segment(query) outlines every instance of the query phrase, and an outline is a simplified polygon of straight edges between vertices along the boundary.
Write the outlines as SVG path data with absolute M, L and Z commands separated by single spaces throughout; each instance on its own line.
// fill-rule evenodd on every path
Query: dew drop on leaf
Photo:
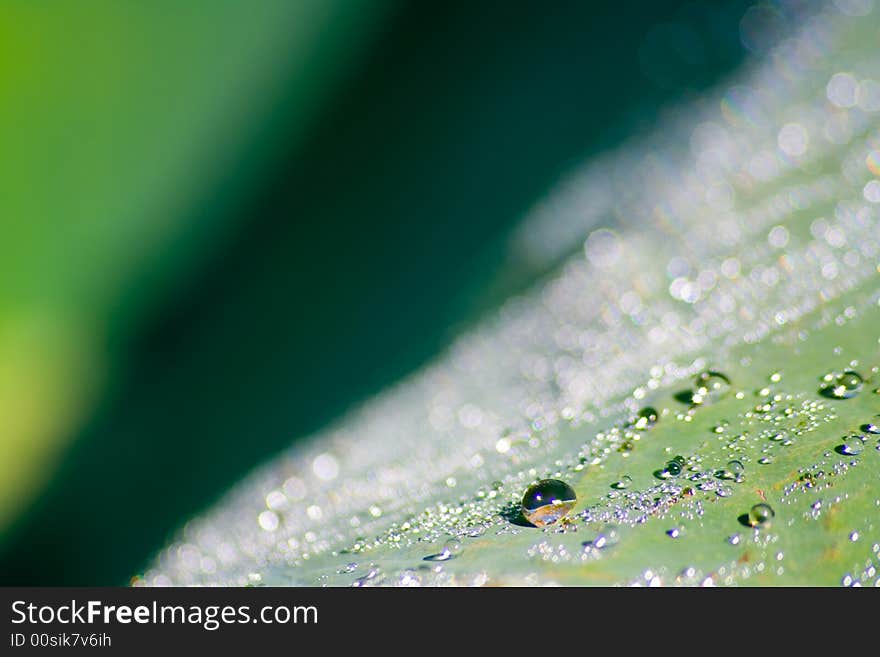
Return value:
M 682 465 L 678 460 L 673 459 L 673 460 L 668 461 L 665 467 L 665 473 L 672 477 L 676 477 L 680 475 L 682 471 Z
M 851 436 L 843 444 L 840 449 L 841 452 L 848 455 L 857 455 L 861 454 L 864 448 L 864 442 L 860 436 Z
M 765 527 L 769 527 L 775 515 L 774 509 L 765 503 L 758 503 L 751 508 L 748 515 L 749 524 L 754 527 L 760 526 Z
M 556 479 L 544 479 L 530 486 L 525 493 L 522 500 L 522 511 L 524 516 L 529 522 L 538 527 L 543 527 L 555 523 L 569 513 L 576 503 L 576 493 L 567 483 Z
M 823 388 L 822 392 L 825 396 L 837 399 L 847 399 L 855 397 L 861 391 L 864 381 L 861 375 L 856 372 L 851 370 L 847 370 L 833 378 L 832 383 Z
M 649 429 L 656 425 L 659 416 L 657 410 L 652 407 L 645 407 L 638 412 L 636 420 L 634 424 L 634 428 L 641 430 Z
M 708 370 L 697 375 L 694 382 L 694 389 L 692 400 L 693 404 L 705 404 L 717 401 L 724 397 L 729 392 L 731 385 L 731 381 L 725 374 L 716 371 Z

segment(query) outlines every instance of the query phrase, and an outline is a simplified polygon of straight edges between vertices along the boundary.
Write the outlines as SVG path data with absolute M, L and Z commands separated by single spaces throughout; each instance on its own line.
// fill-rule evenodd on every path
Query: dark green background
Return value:
M 204 509 L 253 467 L 436 355 L 459 331 L 497 301 L 544 273 L 511 266 L 502 247 L 509 230 L 560 177 L 594 153 L 650 128 L 662 103 L 705 89 L 743 59 L 737 24 L 748 2 L 699 3 L 619 1 L 569 3 L 415 3 L 398 6 L 311 131 L 305 146 L 285 154 L 240 203 L 231 207 L 206 197 L 199 220 L 232 214 L 238 230 L 225 251 L 180 281 L 137 330 L 135 340 L 113 345 L 116 375 L 99 409 L 68 452 L 52 483 L 2 545 L 0 584 L 121 584 L 141 569 L 184 520 Z M 241 160 L 228 175 L 231 181 L 250 164 Z

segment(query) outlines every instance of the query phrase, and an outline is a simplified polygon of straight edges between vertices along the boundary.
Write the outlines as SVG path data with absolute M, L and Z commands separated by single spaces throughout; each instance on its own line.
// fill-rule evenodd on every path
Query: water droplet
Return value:
M 866 423 L 868 424 L 862 425 L 861 429 L 867 433 L 874 434 L 880 434 L 880 425 L 872 423 Z
M 672 459 L 666 463 L 664 472 L 669 476 L 676 477 L 680 475 L 682 471 L 682 467 L 683 463 L 676 459 Z
M 715 491 L 717 496 L 720 497 L 725 498 L 730 496 L 732 492 L 730 488 L 725 486 L 718 486 Z
M 759 459 L 758 458 L 758 463 L 764 465 L 771 464 L 774 460 L 772 456 L 765 456 Z
M 443 547 L 439 553 L 430 555 L 424 558 L 425 561 L 445 561 L 455 558 L 462 550 L 462 545 L 460 540 L 454 537 L 451 537 L 445 542 Z
M 607 526 L 603 532 L 599 533 L 591 543 L 592 546 L 599 549 L 604 549 L 616 545 L 619 541 L 619 534 L 617 530 L 614 526 Z
M 820 390 L 825 396 L 837 399 L 846 399 L 855 397 L 861 390 L 863 386 L 864 380 L 858 373 L 851 370 L 847 370 L 834 378 L 832 383 Z
M 669 537 L 674 538 L 678 538 L 682 535 L 682 530 L 678 528 L 673 528 L 668 530 L 667 529 L 666 533 Z
M 554 523 L 569 513 L 576 503 L 576 493 L 567 483 L 554 479 L 545 479 L 534 484 L 527 489 L 522 500 L 522 511 L 524 516 L 529 522 L 538 527 L 543 527 Z
M 741 534 L 737 533 L 730 536 L 729 536 L 727 540 L 729 544 L 733 545 L 737 545 L 740 543 L 741 539 Z
M 744 467 L 740 460 L 731 460 L 726 464 L 725 468 L 716 471 L 715 476 L 722 479 L 734 480 L 739 479 L 744 471 Z
M 617 489 L 624 489 L 629 487 L 632 483 L 632 478 L 627 475 L 623 475 L 620 480 L 612 484 L 612 488 Z
M 841 452 L 848 455 L 857 455 L 861 454 L 864 448 L 864 443 L 860 436 L 852 436 L 847 439 L 840 449 Z
M 860 537 L 860 535 L 858 531 L 853 531 L 849 536 L 849 540 L 853 542 L 858 541 Z
M 652 407 L 645 407 L 638 412 L 636 420 L 634 424 L 634 428 L 641 430 L 649 429 L 656 425 L 659 416 L 657 410 Z
M 729 472 L 737 476 L 743 473 L 745 469 L 741 461 L 737 460 L 732 460 L 727 463 L 726 468 Z
M 711 403 L 720 399 L 725 396 L 730 389 L 731 385 L 730 379 L 725 375 L 716 371 L 707 370 L 699 374 L 695 379 L 692 400 L 693 404 L 698 404 Z
M 751 508 L 748 515 L 749 524 L 754 527 L 761 526 L 766 527 L 770 526 L 775 515 L 774 511 L 767 503 L 758 503 Z

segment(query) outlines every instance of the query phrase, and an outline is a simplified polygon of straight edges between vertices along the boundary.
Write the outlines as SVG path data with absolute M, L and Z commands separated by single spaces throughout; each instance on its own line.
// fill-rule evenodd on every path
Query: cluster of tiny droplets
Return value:
M 330 555 L 355 585 L 478 585 L 490 581 L 486 573 L 447 575 L 442 563 L 385 573 L 369 560 L 374 548 L 520 531 L 498 517 L 535 478 L 562 475 L 602 461 L 638 436 L 614 419 L 631 415 L 641 397 L 702 371 L 707 364 L 696 355 L 710 348 L 720 361 L 733 347 L 762 340 L 876 276 L 880 251 L 880 82 L 870 76 L 880 70 L 880 49 L 850 45 L 874 42 L 879 11 L 862 15 L 842 1 L 803 17 L 736 78 L 665 121 L 657 133 L 595 160 L 555 189 L 524 223 L 511 244 L 511 253 L 525 266 L 544 267 L 558 262 L 555 276 L 527 294 L 512 299 L 432 363 L 307 441 L 297 440 L 289 450 L 236 486 L 214 510 L 189 522 L 137 582 L 145 585 L 196 584 L 262 585 L 270 572 L 273 584 L 316 584 L 305 564 Z M 762 422 L 745 440 L 766 442 L 764 459 L 824 421 L 820 401 L 782 397 L 769 391 L 744 422 Z M 587 510 L 591 522 L 633 523 L 667 508 L 664 501 L 681 498 L 682 482 L 670 481 L 637 493 L 624 492 Z M 643 583 L 722 583 L 744 571 L 734 563 L 711 573 L 644 573 Z M 691 485 L 724 496 L 736 482 L 717 478 L 692 459 L 685 465 Z M 614 426 L 585 444 L 560 443 L 560 428 L 601 423 Z M 746 427 L 725 426 L 717 435 L 731 458 L 741 457 Z M 853 318 L 855 310 L 821 320 L 839 323 Z M 825 464 L 817 464 L 827 478 L 843 465 Z M 602 553 L 593 541 L 575 556 Z M 698 503 L 687 500 L 679 508 L 698 515 Z M 556 553 L 552 548 L 535 548 L 535 558 Z M 745 20 L 742 39 L 751 43 L 752 32 Z
M 840 584 L 845 587 L 860 587 L 867 586 L 880 587 L 880 543 L 874 543 L 871 547 L 871 553 L 869 557 L 863 561 L 859 568 L 854 569 L 853 572 L 848 572 L 841 577 Z M 859 540 L 857 532 L 854 537 L 851 533 L 851 540 Z

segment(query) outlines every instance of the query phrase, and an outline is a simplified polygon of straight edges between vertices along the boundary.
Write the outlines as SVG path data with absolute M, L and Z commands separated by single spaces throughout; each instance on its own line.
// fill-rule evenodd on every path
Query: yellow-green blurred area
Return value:
M 0 462 L 0 526 L 5 527 L 50 473 L 53 459 L 105 383 L 112 345 L 166 284 L 222 241 L 230 218 L 217 211 L 209 220 L 187 217 L 214 194 L 233 199 L 255 173 L 244 168 L 233 179 L 224 174 L 251 144 L 270 150 L 265 132 L 282 102 L 288 127 L 306 122 L 338 72 L 345 51 L 363 38 L 376 4 L 311 1 L 211 2 L 4 2 L 0 7 L 0 121 L 2 127 L 2 223 L 0 297 L 0 406 L 3 410 Z M 135 288 L 138 299 L 125 298 Z
M 525 2 L 506 7 L 351 0 L 44 2 L 4 0 L 0 13 L 0 584 L 120 584 L 188 517 L 207 506 L 254 466 L 426 361 L 486 307 L 539 275 L 505 261 L 504 236 L 553 183 L 577 162 L 652 123 L 662 102 L 705 88 L 741 60 L 736 24 L 748 3 L 574 3 L 547 7 Z M 666 42 L 656 26 L 681 26 L 688 49 Z

